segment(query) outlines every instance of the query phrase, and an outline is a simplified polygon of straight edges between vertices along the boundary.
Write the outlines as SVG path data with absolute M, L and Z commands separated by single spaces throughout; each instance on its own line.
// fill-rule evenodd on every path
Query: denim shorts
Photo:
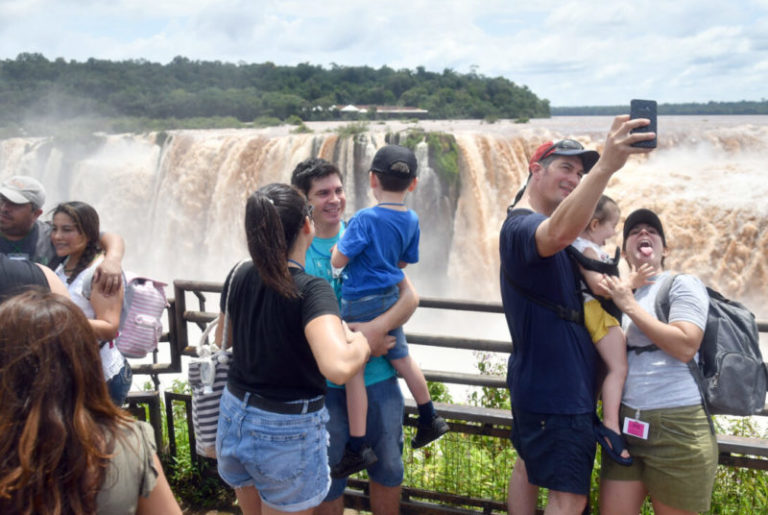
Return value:
M 386 487 L 393 487 L 401 485 L 404 475 L 404 467 L 402 459 L 403 445 L 403 422 L 404 402 L 396 376 L 367 386 L 368 401 L 366 442 L 372 447 L 379 460 L 367 469 L 370 479 Z M 328 455 L 330 463 L 336 463 L 340 461 L 349 437 L 349 430 L 346 406 L 346 397 L 344 388 L 328 388 L 326 399 L 326 406 L 330 414 L 330 420 L 327 426 L 330 438 L 330 445 L 328 449 Z M 330 490 L 325 501 L 335 500 L 343 494 L 347 481 L 343 479 L 333 479 Z
M 529 483 L 556 491 L 585 495 L 589 494 L 591 474 L 596 452 L 596 442 L 593 430 L 594 414 L 561 415 L 557 414 L 539 414 L 512 408 L 513 417 L 511 437 L 512 443 L 519 455 L 525 462 Z
M 242 401 L 225 388 L 221 398 L 216 441 L 216 449 L 218 472 L 222 479 L 233 488 L 253 486 L 259 491 L 262 502 L 275 509 L 285 511 L 300 511 L 319 505 L 326 495 L 330 484 L 330 472 L 327 453 L 328 437 L 326 426 L 328 411 L 324 408 L 312 413 L 292 415 L 274 413 L 247 405 L 248 393 Z
M 132 370 L 130 364 L 123 357 L 124 364 L 118 373 L 108 380 L 106 382 L 110 397 L 116 406 L 121 407 L 125 402 L 128 393 L 132 385 Z
M 372 320 L 386 311 L 395 304 L 399 297 L 399 289 L 394 285 L 393 287 L 385 289 L 378 293 L 366 296 L 358 299 L 350 300 L 342 298 L 341 303 L 341 314 L 344 321 L 351 322 L 366 322 Z M 384 356 L 386 359 L 391 360 L 403 358 L 409 354 L 404 332 L 403 327 L 398 327 L 388 333 L 396 338 L 396 343 Z

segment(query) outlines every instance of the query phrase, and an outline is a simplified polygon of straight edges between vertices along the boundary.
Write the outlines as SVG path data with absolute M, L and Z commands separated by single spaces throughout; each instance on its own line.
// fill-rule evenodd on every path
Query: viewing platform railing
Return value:
M 206 294 L 220 294 L 222 289 L 222 283 L 176 280 L 174 284 L 174 297 L 167 312 L 169 329 L 162 339 L 170 345 L 170 362 L 133 366 L 134 374 L 150 374 L 158 386 L 158 374 L 181 373 L 182 356 L 195 356 L 195 342 L 190 342 L 190 324 L 201 330 L 218 315 L 218 302 L 208 310 Z M 504 498 L 483 498 L 432 488 L 410 486 L 407 472 L 403 486 L 402 513 L 485 513 L 506 512 Z M 450 422 L 451 434 L 480 435 L 498 439 L 507 446 L 511 420 L 510 410 L 459 404 L 436 403 L 436 409 Z M 768 470 L 768 440 L 724 434 L 717 434 L 720 465 Z M 508 354 L 511 349 L 510 341 L 445 336 L 406 332 L 409 345 Z M 492 375 L 423 369 L 427 381 L 446 384 L 507 390 L 504 375 Z M 501 303 L 422 298 L 419 304 L 420 309 L 451 310 L 504 315 Z M 194 437 L 191 427 L 190 395 L 164 392 L 169 438 L 168 446 L 158 446 L 174 456 L 177 451 L 171 406 L 174 402 L 181 402 L 186 406 L 191 452 L 195 453 Z M 132 392 L 129 397 L 130 408 L 144 418 L 148 418 L 141 405 L 149 405 L 149 417 L 161 442 L 159 392 Z M 369 509 L 367 481 L 351 479 L 345 495 L 345 505 L 357 509 Z M 415 426 L 417 418 L 416 404 L 407 398 L 404 419 L 405 426 Z M 758 321 L 760 333 L 768 333 L 768 321 Z M 410 455 L 411 449 L 406 449 L 406 470 L 409 466 L 408 460 L 421 460 Z M 191 460 L 200 463 L 208 459 L 193 455 Z M 189 298 L 197 305 L 192 310 L 186 305 Z M 757 416 L 768 416 L 768 409 L 764 408 Z

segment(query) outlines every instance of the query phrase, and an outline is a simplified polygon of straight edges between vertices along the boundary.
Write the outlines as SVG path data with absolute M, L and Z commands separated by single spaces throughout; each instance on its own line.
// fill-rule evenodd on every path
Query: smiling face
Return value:
M 581 158 L 574 156 L 559 156 L 545 167 L 538 162 L 532 167 L 533 181 L 539 198 L 544 204 L 545 214 L 551 214 L 558 205 L 576 188 L 584 174 L 584 168 Z
M 625 240 L 623 249 L 624 255 L 628 262 L 633 268 L 637 268 L 647 262 L 657 270 L 662 270 L 663 260 L 667 253 L 667 250 L 657 229 L 650 224 L 642 223 L 638 223 L 630 229 Z
M 338 233 L 346 205 L 346 199 L 342 182 L 340 176 L 334 173 L 321 178 L 313 179 L 307 195 L 307 200 L 313 207 L 313 216 L 317 235 L 324 238 L 334 236 Z
M 70 256 L 73 262 L 77 262 L 80 256 L 87 246 L 87 238 L 79 229 L 73 219 L 65 213 L 61 212 L 53 215 L 52 226 L 51 239 L 55 247 L 56 253 L 59 257 Z

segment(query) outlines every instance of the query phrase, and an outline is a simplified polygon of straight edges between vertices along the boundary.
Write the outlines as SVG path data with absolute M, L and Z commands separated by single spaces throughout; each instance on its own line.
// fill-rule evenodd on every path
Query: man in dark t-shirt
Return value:
M 630 134 L 631 129 L 649 124 L 647 120 L 630 120 L 624 115 L 616 118 L 606 141 L 602 157 L 573 140 L 547 142 L 539 147 L 530 160 L 528 181 L 516 197 L 500 232 L 501 288 L 503 305 L 514 347 L 509 359 L 507 383 L 510 391 L 513 419 L 511 440 L 519 456 L 510 479 L 508 500 L 510 513 L 531 513 L 535 511 L 539 487 L 549 488 L 549 505 L 563 513 L 581 513 L 586 505 L 596 446 L 593 430 L 596 352 L 583 325 L 563 319 L 533 298 L 544 299 L 549 303 L 577 310 L 581 309 L 581 297 L 577 295 L 575 271 L 564 251 L 586 226 L 611 176 L 623 166 L 630 154 L 649 151 L 629 145 L 634 142 L 655 137 L 654 133 Z

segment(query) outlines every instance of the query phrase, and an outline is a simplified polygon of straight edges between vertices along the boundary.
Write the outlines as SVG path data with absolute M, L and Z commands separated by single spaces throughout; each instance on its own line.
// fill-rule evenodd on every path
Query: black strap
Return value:
M 583 317 L 583 310 L 574 310 L 558 304 L 527 290 L 525 288 L 513 281 L 502 267 L 502 273 L 507 283 L 530 301 L 555 313 L 560 318 L 564 320 L 582 325 L 584 324 Z
M 587 257 L 577 249 L 571 245 L 570 245 L 565 249 L 569 256 L 585 269 L 596 272 L 614 276 L 619 276 L 618 264 L 620 259 L 620 250 L 617 246 L 613 260 L 609 262 L 604 262 L 600 260 Z
M 503 266 L 501 266 L 502 274 L 509 285 L 527 299 L 536 304 L 555 313 L 560 318 L 564 320 L 582 325 L 584 325 L 583 305 L 577 310 L 572 309 L 552 301 L 530 291 L 515 282 L 507 273 Z M 507 208 L 507 218 L 535 213 L 531 210 L 526 208 L 514 208 L 514 204 Z M 573 265 L 576 278 L 575 290 L 580 296 L 581 292 L 580 289 L 581 275 L 576 265 L 571 261 Z

